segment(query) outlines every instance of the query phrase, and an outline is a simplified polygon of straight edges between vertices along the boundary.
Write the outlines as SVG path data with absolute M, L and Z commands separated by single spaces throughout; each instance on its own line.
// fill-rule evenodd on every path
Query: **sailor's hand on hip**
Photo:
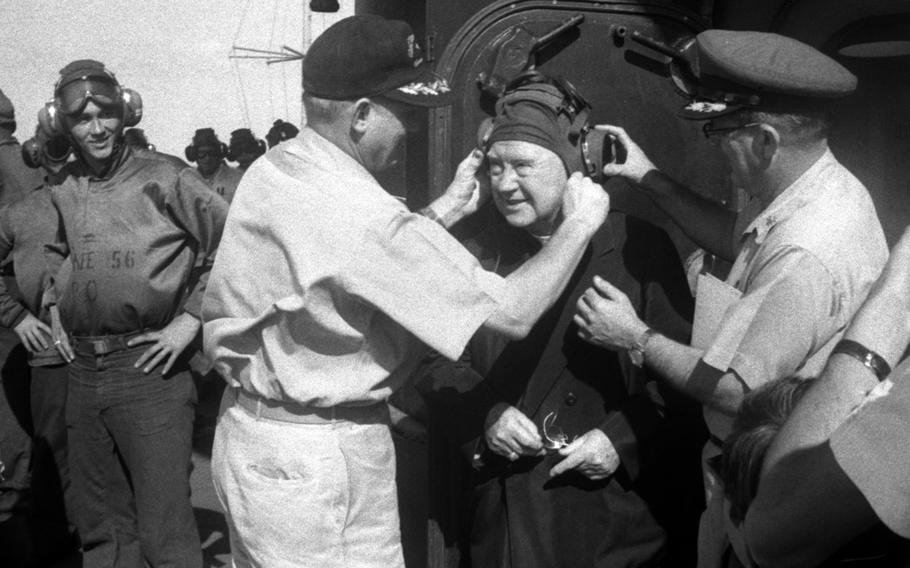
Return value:
M 41 321 L 30 312 L 26 312 L 25 316 L 14 328 L 14 330 L 27 350 L 32 353 L 40 352 L 48 349 L 52 341 L 52 332 L 51 327 Z
M 158 364 L 165 362 L 161 374 L 165 374 L 171 369 L 177 358 L 197 335 L 201 326 L 201 322 L 193 316 L 187 313 L 182 313 L 174 318 L 170 323 L 161 330 L 144 333 L 130 339 L 126 344 L 131 347 L 145 343 L 153 343 L 141 356 L 133 366 L 137 368 L 141 367 L 144 373 L 150 373 Z

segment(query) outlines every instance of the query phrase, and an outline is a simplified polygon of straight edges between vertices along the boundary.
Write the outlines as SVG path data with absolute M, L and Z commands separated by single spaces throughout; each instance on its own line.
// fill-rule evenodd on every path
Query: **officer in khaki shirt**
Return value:
M 706 461 L 717 455 L 745 392 L 767 382 L 786 376 L 817 376 L 884 265 L 889 251 L 871 199 L 863 185 L 835 159 L 827 145 L 827 102 L 847 95 L 856 88 L 856 78 L 838 63 L 809 46 L 773 33 L 709 30 L 698 34 L 692 51 L 695 80 L 692 103 L 684 111 L 687 118 L 703 121 L 702 131 L 722 152 L 730 166 L 732 182 L 751 198 L 738 215 L 706 199 L 662 174 L 622 128 L 606 126 L 628 152 L 626 162 L 605 166 L 604 173 L 624 177 L 642 189 L 701 247 L 734 264 L 724 283 L 705 275 L 699 278 L 692 346 L 678 343 L 650 330 L 632 311 L 626 298 L 607 282 L 596 282 L 579 303 L 577 319 L 587 340 L 610 348 L 631 350 L 668 381 L 704 404 L 706 420 L 712 435 L 703 456 Z M 705 467 L 705 482 L 709 503 L 700 534 L 700 568 L 717 566 L 726 544 L 720 508 L 723 497 L 712 469 Z

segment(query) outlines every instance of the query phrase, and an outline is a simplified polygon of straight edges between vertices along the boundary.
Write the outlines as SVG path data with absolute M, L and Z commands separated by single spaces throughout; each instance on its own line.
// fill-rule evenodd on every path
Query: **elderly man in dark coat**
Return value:
M 641 365 L 637 352 L 612 352 L 584 342 L 573 320 L 577 300 L 595 277 L 608 278 L 627 293 L 639 314 L 656 330 L 684 341 L 688 337 L 692 303 L 677 252 L 665 232 L 643 221 L 614 211 L 596 234 L 564 293 L 524 340 L 508 342 L 481 331 L 473 338 L 459 362 L 435 361 L 418 386 L 429 398 L 434 424 L 440 425 L 449 449 L 457 448 L 471 461 L 469 489 L 449 500 L 463 519 L 440 518 L 450 537 L 459 530 L 462 549 L 469 549 L 472 566 L 558 567 L 685 566 L 693 562 L 699 498 L 698 449 L 699 422 L 688 405 L 667 404 L 666 396 Z M 494 205 L 489 225 L 470 240 L 469 246 L 487 268 L 507 275 L 538 250 L 561 221 L 559 203 L 569 174 L 585 170 L 596 141 L 583 145 L 588 106 L 568 84 L 535 75 L 513 85 L 497 103 L 497 114 L 484 134 Z M 447 477 L 457 473 L 457 468 L 436 468 Z M 682 423 L 693 415 L 695 427 Z

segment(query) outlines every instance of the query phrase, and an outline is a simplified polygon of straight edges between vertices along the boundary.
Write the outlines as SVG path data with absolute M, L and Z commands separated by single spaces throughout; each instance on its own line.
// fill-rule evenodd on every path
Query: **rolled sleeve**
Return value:
M 501 277 L 483 269 L 477 260 L 440 226 L 418 215 L 401 213 L 386 223 L 367 229 L 353 257 L 342 272 L 343 285 L 346 290 L 383 312 L 431 347 L 450 359 L 457 359 L 474 333 L 498 308 L 505 284 Z
M 822 263 L 809 252 L 795 247 L 782 250 L 762 267 L 744 295 L 726 311 L 718 332 L 703 358 L 704 362 L 721 371 L 733 370 L 749 388 L 753 389 L 776 378 L 790 375 L 797 371 L 806 360 L 828 342 L 847 323 L 842 320 L 841 302 L 832 276 Z
M 910 538 L 910 454 L 907 447 L 910 436 L 910 380 L 910 362 L 906 362 L 894 372 L 895 384 L 890 393 L 866 404 L 835 431 L 830 440 L 830 445 L 836 461 L 864 496 L 880 519 L 894 532 L 905 538 Z

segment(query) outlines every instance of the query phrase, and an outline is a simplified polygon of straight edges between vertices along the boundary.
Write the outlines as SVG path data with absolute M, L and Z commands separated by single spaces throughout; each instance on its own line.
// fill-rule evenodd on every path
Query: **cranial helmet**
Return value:
M 198 158 L 198 148 L 208 146 L 214 147 L 219 153 L 219 158 L 225 157 L 228 153 L 228 149 L 226 145 L 220 141 L 212 128 L 202 128 L 195 131 L 191 144 L 185 148 L 185 155 L 188 161 L 192 162 L 196 162 Z
M 478 146 L 487 151 L 494 142 L 504 140 L 519 140 L 534 143 L 553 151 L 562 159 L 568 173 L 580 171 L 598 182 L 603 181 L 603 166 L 613 160 L 612 145 L 606 132 L 593 129 L 589 121 L 590 105 L 568 81 L 553 78 L 536 71 L 529 71 L 518 76 L 507 85 L 504 94 L 496 101 L 496 115 L 484 120 L 478 130 Z
M 255 154 L 257 157 L 265 153 L 266 149 L 266 145 L 265 141 L 256 139 L 249 128 L 241 128 L 232 132 L 228 149 L 226 156 L 229 161 L 237 161 L 238 156 L 247 152 Z
M 41 109 L 38 114 L 39 124 L 49 139 L 67 135 L 62 117 L 75 115 L 82 112 L 90 100 L 99 106 L 108 108 L 113 107 L 120 109 L 122 120 L 122 128 L 132 127 L 138 124 L 142 117 L 142 99 L 136 91 L 121 86 L 114 74 L 105 68 L 104 64 L 93 60 L 78 60 L 69 64 L 60 71 L 60 76 L 54 87 L 54 98 Z

